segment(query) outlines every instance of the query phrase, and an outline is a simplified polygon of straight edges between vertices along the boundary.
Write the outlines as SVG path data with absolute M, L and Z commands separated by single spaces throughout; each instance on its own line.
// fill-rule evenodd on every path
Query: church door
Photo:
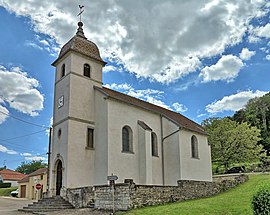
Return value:
M 57 170 L 56 181 L 56 195 L 60 195 L 60 191 L 62 187 L 62 163 L 59 159 L 57 166 Z

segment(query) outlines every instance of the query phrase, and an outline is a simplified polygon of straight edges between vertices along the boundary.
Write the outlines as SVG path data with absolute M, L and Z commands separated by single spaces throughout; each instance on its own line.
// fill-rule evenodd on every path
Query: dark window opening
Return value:
M 125 125 L 122 129 L 122 151 L 125 152 L 132 152 L 132 131 L 130 127 L 126 126 Z
M 87 131 L 87 146 L 86 144 L 87 148 L 89 148 L 93 149 L 94 147 L 94 129 L 90 128 L 88 128 Z
M 65 64 L 63 64 L 61 70 L 61 78 L 65 76 Z
M 84 76 L 91 78 L 90 77 L 90 65 L 88 64 L 84 64 Z
M 156 133 L 152 132 L 151 135 L 151 140 L 152 152 L 152 156 L 158 156 L 158 148 L 157 141 L 157 137 Z

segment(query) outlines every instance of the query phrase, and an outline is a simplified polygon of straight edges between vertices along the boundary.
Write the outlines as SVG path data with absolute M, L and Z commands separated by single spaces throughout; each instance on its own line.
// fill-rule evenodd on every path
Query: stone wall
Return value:
M 61 190 L 61 196 L 70 203 L 76 208 L 82 208 L 89 207 L 93 204 L 95 203 L 95 188 L 91 186 L 87 187 L 85 187 L 69 189 L 63 188 Z
M 231 175 L 229 176 L 222 176 L 213 178 L 213 182 L 207 182 L 183 180 L 178 181 L 178 186 L 167 186 L 145 185 L 137 185 L 133 183 L 124 183 L 115 185 L 114 194 L 111 187 L 107 185 L 101 186 L 89 187 L 73 189 L 68 189 L 60 194 L 75 207 L 87 207 L 94 203 L 96 208 L 108 210 L 112 210 L 114 205 L 115 210 L 127 210 L 133 208 L 142 207 L 150 205 L 157 205 L 172 202 L 181 201 L 211 196 L 223 192 L 236 186 L 248 180 L 248 175 Z M 114 195 L 114 201 L 112 200 Z

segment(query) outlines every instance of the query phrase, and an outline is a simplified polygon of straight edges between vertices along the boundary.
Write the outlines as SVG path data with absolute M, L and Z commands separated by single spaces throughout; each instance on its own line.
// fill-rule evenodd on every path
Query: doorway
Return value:
M 62 163 L 60 159 L 57 164 L 57 168 L 56 181 L 56 195 L 60 195 L 60 193 L 62 186 Z

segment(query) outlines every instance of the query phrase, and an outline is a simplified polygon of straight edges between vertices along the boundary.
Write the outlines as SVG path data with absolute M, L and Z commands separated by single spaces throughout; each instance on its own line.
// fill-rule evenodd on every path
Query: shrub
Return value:
M 0 183 L 0 188 L 7 188 L 11 187 L 11 183 L 7 183 L 9 182 L 5 183 Z
M 270 215 L 270 184 L 268 184 L 259 188 L 259 189 L 253 196 L 252 203 L 252 207 L 254 215 Z

